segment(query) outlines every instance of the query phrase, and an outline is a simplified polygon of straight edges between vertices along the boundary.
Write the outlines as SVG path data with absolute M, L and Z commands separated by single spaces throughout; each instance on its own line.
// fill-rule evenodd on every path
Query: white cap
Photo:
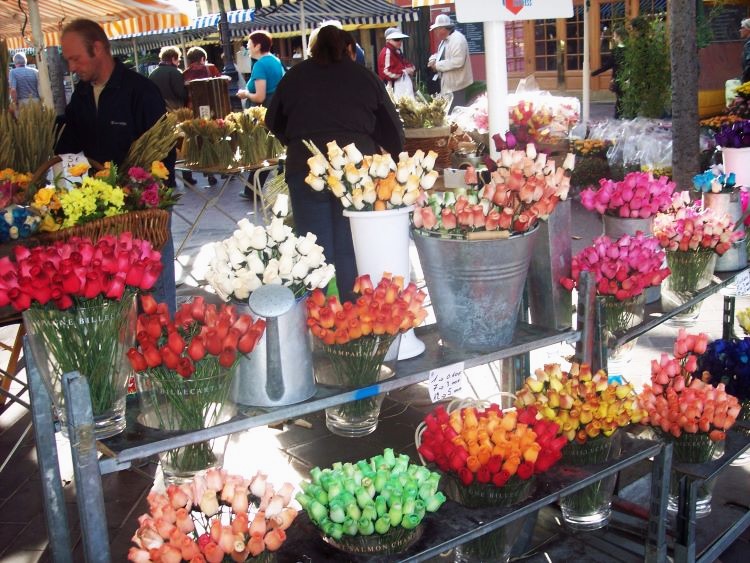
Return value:
M 430 27 L 430 31 L 440 27 L 455 27 L 455 25 L 447 14 L 439 14 L 436 18 L 434 22 Z
M 402 33 L 397 27 L 392 27 L 385 30 L 384 36 L 386 40 L 395 40 L 407 38 L 410 36 Z

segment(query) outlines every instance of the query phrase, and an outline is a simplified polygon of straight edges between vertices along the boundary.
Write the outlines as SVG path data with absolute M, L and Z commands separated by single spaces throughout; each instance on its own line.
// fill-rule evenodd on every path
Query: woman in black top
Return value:
M 618 28 L 613 31 L 611 52 L 602 66 L 591 73 L 592 78 L 612 69 L 612 77 L 610 81 L 609 89 L 615 94 L 615 119 L 622 118 L 621 98 L 623 94 L 622 86 L 618 80 L 620 67 L 623 62 L 625 54 L 624 37 L 624 29 Z
M 352 61 L 346 51 L 346 32 L 331 25 L 320 29 L 312 49 L 312 57 L 292 67 L 279 83 L 265 118 L 268 127 L 287 148 L 286 173 L 296 230 L 300 235 L 310 231 L 316 235 L 328 261 L 336 266 L 338 288 L 343 299 L 350 295 L 356 275 L 356 264 L 348 219 L 344 217 L 342 204 L 328 189 L 317 193 L 303 181 L 308 173 L 307 159 L 312 156 L 302 142 L 308 139 L 325 152 L 327 143 L 334 140 L 342 147 L 353 142 L 363 154 L 374 154 L 383 149 L 396 157 L 403 148 L 404 136 L 402 124 L 381 80 L 370 70 Z

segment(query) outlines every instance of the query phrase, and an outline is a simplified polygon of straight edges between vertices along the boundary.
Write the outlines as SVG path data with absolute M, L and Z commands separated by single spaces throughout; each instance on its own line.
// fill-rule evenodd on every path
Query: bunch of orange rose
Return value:
M 355 281 L 354 292 L 359 295 L 355 302 L 346 302 L 342 304 L 337 296 L 326 297 L 321 289 L 316 289 L 307 301 L 308 324 L 313 334 L 327 345 L 344 344 L 366 336 L 395 335 L 417 327 L 422 323 L 427 314 L 423 304 L 426 294 L 417 288 L 413 282 L 404 287 L 404 278 L 385 273 L 379 283 L 374 287 L 369 275 L 359 276 Z

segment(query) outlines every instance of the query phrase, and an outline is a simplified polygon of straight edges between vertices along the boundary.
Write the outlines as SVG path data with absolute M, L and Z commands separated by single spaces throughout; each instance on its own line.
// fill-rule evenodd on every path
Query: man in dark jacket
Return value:
M 184 79 L 182 74 L 178 67 L 180 58 L 180 54 L 176 47 L 163 47 L 160 52 L 160 62 L 157 68 L 152 71 L 149 77 L 158 87 L 164 99 L 168 109 L 174 110 L 186 106 L 187 98 L 187 92 Z
M 128 69 L 112 57 L 109 41 L 103 29 L 96 22 L 77 18 L 63 29 L 61 41 L 63 55 L 71 72 L 77 74 L 79 79 L 65 113 L 65 126 L 56 150 L 57 154 L 82 152 L 88 157 L 102 163 L 112 161 L 118 165 L 122 164 L 132 143 L 151 127 L 166 111 L 165 103 L 156 85 L 147 78 Z M 172 311 L 175 306 L 174 248 L 170 235 L 162 251 L 163 272 L 153 291 L 157 300 L 166 302 Z M 175 151 L 164 162 L 170 172 L 170 182 L 174 177 Z

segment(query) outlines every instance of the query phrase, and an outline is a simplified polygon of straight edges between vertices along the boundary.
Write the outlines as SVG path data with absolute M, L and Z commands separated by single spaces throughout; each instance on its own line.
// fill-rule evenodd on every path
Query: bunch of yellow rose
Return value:
M 645 414 L 638 406 L 632 384 L 609 383 L 607 374 L 602 369 L 593 374 L 588 364 L 573 364 L 569 373 L 562 371 L 560 364 L 546 364 L 543 369 L 537 369 L 533 376 L 528 377 L 522 389 L 517 392 L 516 408 L 535 407 L 537 411 L 537 417 L 547 419 L 557 423 L 560 427 L 560 433 L 570 441 L 584 442 L 599 435 L 610 436 L 619 428 L 639 422 Z

